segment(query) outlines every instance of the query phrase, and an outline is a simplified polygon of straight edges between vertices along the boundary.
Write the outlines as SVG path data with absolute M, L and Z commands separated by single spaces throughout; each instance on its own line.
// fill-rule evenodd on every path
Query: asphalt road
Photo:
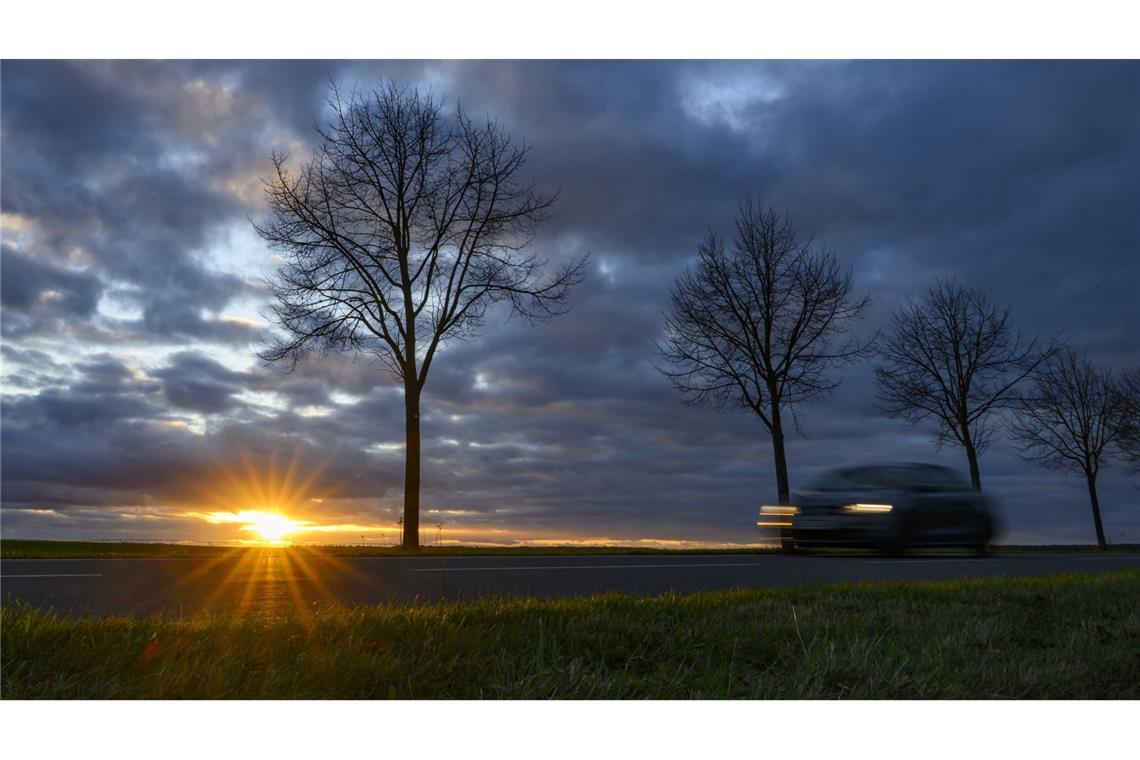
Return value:
M 308 556 L 294 552 L 266 551 L 235 559 L 104 559 L 0 561 L 0 590 L 6 603 L 17 600 L 64 614 L 143 615 L 159 612 L 188 613 L 201 609 L 241 610 L 250 614 L 275 615 L 322 605 L 466 599 L 488 596 L 562 596 L 617 591 L 640 595 L 740 587 L 762 587 L 874 580 L 945 580 L 961 578 L 1029 576 L 1062 572 L 1097 572 L 1140 567 L 1140 555 L 1050 554 L 1020 554 L 982 558 L 937 555 L 897 559 L 847 555 L 674 555 L 409 558 L 343 558 Z

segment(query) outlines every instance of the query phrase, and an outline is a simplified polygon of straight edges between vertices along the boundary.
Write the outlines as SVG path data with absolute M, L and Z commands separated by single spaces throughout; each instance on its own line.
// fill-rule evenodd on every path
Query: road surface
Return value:
M 64 614 L 117 614 L 188 613 L 202 609 L 243 611 L 252 614 L 276 615 L 323 605 L 468 599 L 489 596 L 563 596 L 615 591 L 641 595 L 714 589 L 881 580 L 945 580 L 961 578 L 1029 576 L 1062 572 L 1098 572 L 1140 567 L 1140 555 L 1052 554 L 1018 554 L 981 558 L 938 555 L 898 559 L 848 555 L 704 555 L 451 557 L 417 558 L 372 557 L 334 558 L 289 551 L 251 552 L 242 558 L 188 559 L 0 560 L 0 591 L 6 604 L 16 600 Z

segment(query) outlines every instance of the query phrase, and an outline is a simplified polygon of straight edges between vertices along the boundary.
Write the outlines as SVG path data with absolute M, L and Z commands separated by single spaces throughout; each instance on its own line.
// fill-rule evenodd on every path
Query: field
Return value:
M 515 599 L 421 605 L 336 608 L 278 618 L 222 616 L 69 619 L 13 605 L 3 608 L 0 692 L 5 699 L 204 698 L 250 699 L 325 698 L 655 698 L 1139 698 L 1140 683 L 1140 571 L 1010 580 L 867 584 L 712 592 L 641 599 L 618 595 L 552 600 Z
M 301 552 L 313 552 L 336 557 L 371 556 L 536 556 L 565 555 L 646 555 L 669 554 L 749 554 L 775 551 L 776 547 L 749 547 L 713 549 L 684 549 L 614 546 L 424 546 L 412 553 L 396 546 L 341 545 L 296 545 L 283 547 L 279 549 Z M 156 558 L 208 558 L 250 551 L 263 551 L 275 548 L 256 545 L 246 546 L 121 542 L 16 540 L 5 539 L 0 544 L 0 559 Z
M 282 547 L 302 552 L 317 552 L 329 556 L 347 557 L 356 556 L 499 556 L 606 555 L 729 554 L 757 554 L 778 551 L 776 546 L 743 546 L 735 548 L 695 548 L 689 549 L 611 546 L 425 546 L 412 553 L 395 546 L 342 545 L 298 546 Z M 246 551 L 262 551 L 267 547 L 259 546 L 248 547 L 217 545 L 122 542 L 19 540 L 7 539 L 0 541 L 0 559 L 154 558 L 205 558 L 223 556 Z M 994 549 L 999 553 L 1096 552 L 1096 545 L 1066 545 L 1062 546 L 1001 546 Z M 1109 552 L 1137 552 L 1140 546 L 1135 543 L 1109 546 Z M 867 553 L 860 550 L 830 549 L 828 553 Z M 956 550 L 944 550 L 945 554 L 961 553 Z M 942 549 L 923 553 L 943 553 Z

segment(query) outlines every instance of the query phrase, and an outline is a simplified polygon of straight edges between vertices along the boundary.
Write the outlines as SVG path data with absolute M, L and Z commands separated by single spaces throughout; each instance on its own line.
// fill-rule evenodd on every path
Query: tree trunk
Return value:
M 403 549 L 417 550 L 419 546 L 419 502 L 420 480 L 420 391 L 409 384 L 405 386 L 405 405 L 406 427 L 404 498 Z
M 778 404 L 772 403 L 772 425 L 771 430 L 778 491 L 778 504 L 789 504 L 789 482 L 784 443 L 784 437 Z
M 981 491 L 980 476 L 977 453 L 967 430 L 965 429 L 963 439 L 963 447 L 967 456 L 972 488 L 976 491 Z
M 1102 525 L 1094 475 L 1086 474 L 1086 479 L 1094 521 L 1098 545 L 1100 551 L 1106 551 L 1107 547 Z

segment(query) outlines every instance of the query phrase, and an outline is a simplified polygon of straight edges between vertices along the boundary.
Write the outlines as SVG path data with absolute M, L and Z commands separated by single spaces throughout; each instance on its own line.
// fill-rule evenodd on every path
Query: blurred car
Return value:
M 792 505 L 762 506 L 757 527 L 779 529 L 784 548 L 841 546 L 878 549 L 889 554 L 898 554 L 918 547 L 966 547 L 984 555 L 995 530 L 994 508 L 989 499 L 971 488 L 970 483 L 954 470 L 931 464 L 909 463 L 841 468 L 828 472 L 812 487 L 792 494 Z

